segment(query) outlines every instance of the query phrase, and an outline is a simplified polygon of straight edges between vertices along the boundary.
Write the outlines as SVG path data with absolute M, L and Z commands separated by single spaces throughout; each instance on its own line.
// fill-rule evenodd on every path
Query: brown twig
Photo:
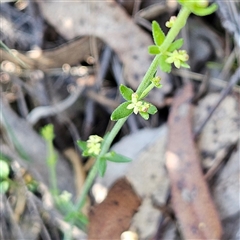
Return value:
M 215 111 L 220 104 L 232 89 L 240 79 L 240 66 L 235 72 L 233 76 L 231 78 L 228 85 L 225 89 L 223 89 L 218 100 L 211 110 L 210 110 L 208 115 L 204 121 L 202 123 L 197 129 L 194 134 L 194 139 L 197 139 L 201 132 L 204 127 Z

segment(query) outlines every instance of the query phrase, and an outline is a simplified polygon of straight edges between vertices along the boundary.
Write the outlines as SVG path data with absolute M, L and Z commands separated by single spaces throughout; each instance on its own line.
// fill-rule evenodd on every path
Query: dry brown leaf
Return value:
M 211 197 L 201 169 L 200 162 L 193 139 L 192 128 L 192 106 L 190 102 L 193 96 L 193 92 L 191 84 L 187 84 L 181 92 L 175 97 L 169 119 L 169 135 L 168 146 L 166 156 L 166 164 L 169 174 L 171 185 L 172 198 L 173 208 L 180 224 L 180 229 L 185 239 L 220 239 L 222 234 L 222 230 L 219 218 Z
M 51 68 L 60 68 L 65 63 L 72 65 L 77 64 L 82 61 L 86 60 L 87 57 L 91 54 L 89 37 L 86 37 L 72 41 L 70 41 L 56 48 L 40 51 L 39 52 L 38 56 L 33 57 L 34 55 L 34 51 L 38 50 L 32 50 L 31 55 L 27 53 L 29 52 L 21 53 L 15 50 L 14 55 L 20 59 L 31 69 L 37 68 L 43 70 Z M 7 60 L 19 65 L 18 59 L 14 57 L 7 52 L 0 49 L 0 61 Z M 98 39 L 97 42 L 97 46 L 100 47 L 101 43 Z
M 133 190 L 131 186 L 128 181 L 124 178 L 117 181 L 110 190 L 105 200 L 101 203 L 93 208 L 94 209 L 90 212 L 90 216 L 89 218 L 90 222 L 89 226 L 88 239 L 120 239 L 121 233 L 129 229 L 132 217 L 137 210 L 140 204 L 140 199 Z

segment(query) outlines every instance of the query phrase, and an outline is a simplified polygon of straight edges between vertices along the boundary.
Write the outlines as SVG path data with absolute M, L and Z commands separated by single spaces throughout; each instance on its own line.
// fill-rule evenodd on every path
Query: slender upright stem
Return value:
M 185 26 L 187 20 L 191 12 L 187 7 L 182 7 L 176 19 L 176 20 L 173 25 L 170 29 L 164 41 L 160 47 L 159 48 L 160 52 L 163 53 L 168 49 L 171 44 L 175 39 L 179 33 L 181 29 Z
M 53 195 L 56 196 L 58 193 L 57 181 L 56 170 L 56 161 L 57 161 L 52 140 L 47 140 L 48 155 L 47 160 L 48 167 L 49 171 L 50 181 L 50 187 L 51 185 Z
M 127 119 L 127 116 L 117 121 L 113 128 L 107 137 L 104 141 L 101 151 L 88 175 L 81 194 L 76 204 L 76 210 L 79 211 L 83 207 L 85 200 L 87 194 L 98 172 L 98 163 L 103 155 L 108 152 L 111 145 L 114 139 L 120 130 Z M 169 31 L 163 43 L 160 47 L 161 53 L 165 52 L 174 40 L 182 28 L 183 28 L 190 13 L 187 7 L 183 7 L 180 12 L 173 27 Z M 159 63 L 159 59 L 161 54 L 156 55 L 144 77 L 136 92 L 139 96 L 149 87 L 150 81 L 153 77 L 157 69 Z
M 165 38 L 163 43 L 162 44 L 159 48 L 159 49 L 161 53 L 155 56 L 155 57 L 148 70 L 145 75 L 136 92 L 140 97 L 141 95 L 145 89 L 149 86 L 150 82 L 154 75 L 157 70 L 157 69 L 162 52 L 163 53 L 167 50 L 179 33 L 181 29 L 185 26 L 186 22 L 187 19 L 191 12 L 187 7 L 182 7 L 177 17 L 176 21 L 172 27 L 169 31 Z
M 143 79 L 138 88 L 136 92 L 139 96 L 141 96 L 143 92 L 148 86 L 150 83 L 150 81 L 153 77 L 157 69 L 159 61 L 159 57 L 161 56 L 157 55 L 156 55 L 151 64 L 148 70 L 143 78 Z
M 98 163 L 103 155 L 108 152 L 111 145 L 114 139 L 124 124 L 127 119 L 127 117 L 126 117 L 117 121 L 113 128 L 104 141 L 101 151 L 92 168 L 89 173 L 87 178 L 80 196 L 76 204 L 76 210 L 79 211 L 83 206 L 87 195 L 90 188 L 91 187 L 94 180 L 97 175 L 98 171 Z

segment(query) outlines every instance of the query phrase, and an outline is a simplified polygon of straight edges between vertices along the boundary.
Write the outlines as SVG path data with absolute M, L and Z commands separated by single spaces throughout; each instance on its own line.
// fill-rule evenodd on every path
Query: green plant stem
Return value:
M 140 100 L 146 97 L 148 94 L 155 86 L 152 82 L 143 92 L 139 98 L 139 100 Z
M 148 87 L 151 82 L 150 81 L 153 77 L 157 69 L 159 61 L 160 55 L 156 55 L 151 64 L 148 70 L 143 78 L 143 79 L 138 88 L 136 92 L 139 96 L 141 96 L 144 90 Z
M 127 119 L 127 117 L 119 120 L 117 122 L 105 140 L 100 153 L 86 180 L 81 194 L 76 204 L 76 210 L 79 211 L 83 207 L 85 200 L 87 194 L 98 172 L 98 163 L 101 157 L 106 153 L 107 153 L 113 141 L 117 134 L 120 130 Z M 163 43 L 160 47 L 161 53 L 166 51 L 174 40 L 180 31 L 184 26 L 188 17 L 191 13 L 187 7 L 183 7 L 180 12 L 173 27 L 169 31 Z M 136 92 L 140 97 L 144 91 L 149 88 L 149 92 L 152 88 L 148 86 L 152 83 L 150 81 L 156 72 L 161 54 L 156 55 L 151 64 L 143 79 Z M 145 91 L 144 95 L 147 93 Z
M 180 11 L 176 19 L 176 20 L 173 25 L 170 29 L 166 36 L 163 43 L 162 44 L 159 48 L 160 52 L 163 53 L 168 49 L 171 44 L 175 39 L 179 33 L 180 31 L 185 25 L 188 18 L 191 13 L 191 12 L 188 8 L 183 6 Z
M 47 163 L 49 168 L 50 178 L 50 183 L 52 190 L 54 196 L 57 196 L 58 192 L 57 182 L 56 169 L 56 156 L 55 154 L 52 140 L 48 140 L 47 142 L 48 150 L 48 154 Z
M 117 121 L 113 128 L 109 134 L 106 138 L 103 144 L 101 151 L 88 175 L 82 191 L 80 196 L 76 203 L 76 211 L 80 211 L 84 204 L 86 197 L 93 182 L 98 172 L 98 164 L 102 156 L 108 152 L 111 145 L 114 139 L 124 124 L 128 117 L 126 117 Z M 161 53 L 165 52 L 169 47 L 185 24 L 187 19 L 191 12 L 185 7 L 183 7 L 180 12 L 173 27 L 169 31 L 163 43 L 160 47 Z M 144 92 L 144 96 L 147 91 L 152 89 L 151 84 L 151 80 L 156 72 L 161 54 L 156 55 L 151 64 L 143 79 L 136 92 L 140 97 Z
M 156 55 L 148 70 L 145 75 L 136 92 L 139 96 L 141 96 L 144 90 L 149 86 L 151 78 L 152 79 L 154 75 L 154 74 L 157 70 L 158 65 L 161 54 L 165 52 L 169 47 L 175 39 L 179 33 L 181 29 L 185 26 L 187 20 L 191 12 L 187 7 L 182 7 L 173 26 L 172 27 L 169 31 L 161 46 L 160 45 L 159 49 L 161 52 L 160 54 Z
M 84 204 L 86 197 L 93 182 L 98 172 L 98 162 L 99 162 L 101 157 L 108 152 L 111 145 L 114 139 L 124 124 L 128 117 L 126 117 L 117 121 L 116 123 L 109 134 L 108 133 L 107 137 L 104 142 L 100 153 L 89 173 L 84 185 L 80 196 L 75 206 L 76 206 L 76 211 L 80 211 Z

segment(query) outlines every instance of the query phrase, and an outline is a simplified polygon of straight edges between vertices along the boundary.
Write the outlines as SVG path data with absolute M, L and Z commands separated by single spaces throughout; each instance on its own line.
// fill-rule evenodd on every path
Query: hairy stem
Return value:
M 50 180 L 50 185 L 52 189 L 53 194 L 55 197 L 58 193 L 57 181 L 56 170 L 56 154 L 55 156 L 54 148 L 52 140 L 47 140 L 48 152 L 48 156 L 49 154 L 47 161 L 48 166 L 49 170 Z

